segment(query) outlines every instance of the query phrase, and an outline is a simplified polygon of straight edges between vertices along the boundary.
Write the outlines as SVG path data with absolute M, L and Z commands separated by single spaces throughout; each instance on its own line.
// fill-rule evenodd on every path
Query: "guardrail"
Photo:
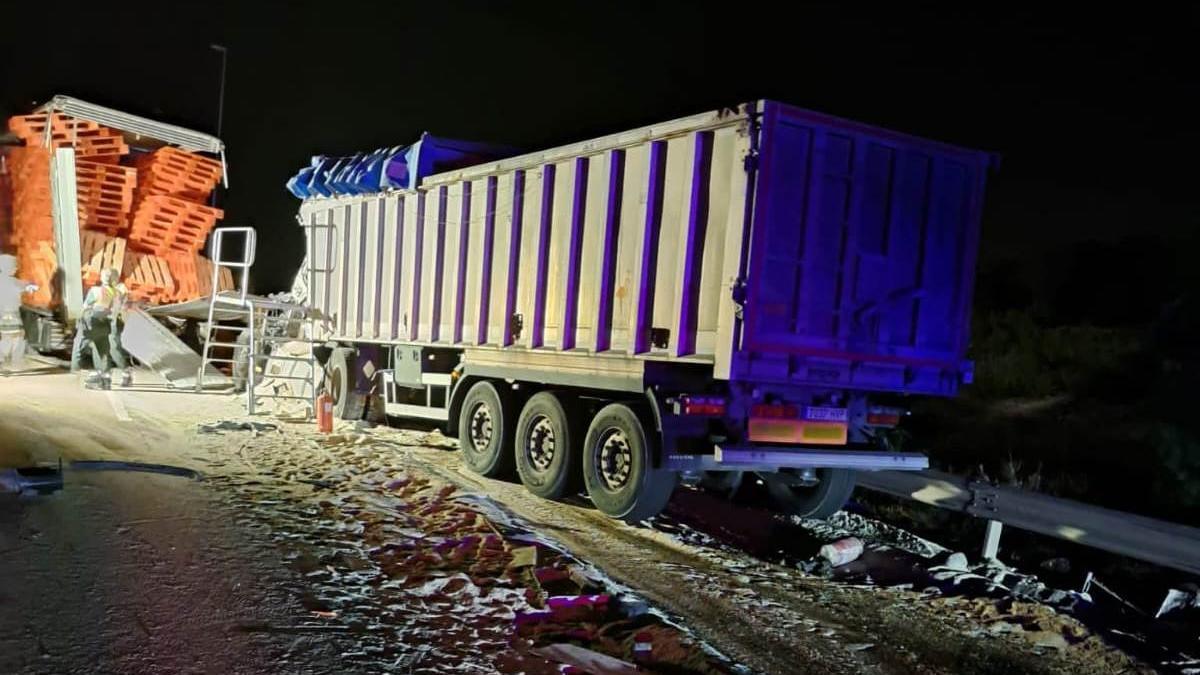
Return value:
M 961 512 L 977 517 L 1194 574 L 1200 574 L 1200 528 L 1163 521 L 1027 491 L 1007 486 L 998 486 L 941 472 L 929 470 L 920 472 L 879 471 L 858 473 L 858 485 L 868 489 L 938 507 Z M 991 549 L 993 558 L 999 534 L 999 528 L 989 528 L 989 542 L 984 549 Z

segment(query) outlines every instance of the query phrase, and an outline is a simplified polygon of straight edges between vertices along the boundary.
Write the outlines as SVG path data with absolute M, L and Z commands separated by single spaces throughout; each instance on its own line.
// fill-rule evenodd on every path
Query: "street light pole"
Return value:
M 221 62 L 220 81 L 216 130 L 216 136 L 220 139 L 222 131 L 226 75 L 227 57 L 228 49 L 223 45 L 213 43 L 210 47 L 221 54 Z
M 221 65 L 217 115 L 216 130 L 216 135 L 219 140 L 222 133 L 226 75 L 227 57 L 228 52 L 227 48 L 223 45 L 212 43 L 209 48 L 220 53 L 221 57 Z M 218 190 L 215 185 L 209 200 L 210 206 L 216 207 L 217 202 L 217 194 Z

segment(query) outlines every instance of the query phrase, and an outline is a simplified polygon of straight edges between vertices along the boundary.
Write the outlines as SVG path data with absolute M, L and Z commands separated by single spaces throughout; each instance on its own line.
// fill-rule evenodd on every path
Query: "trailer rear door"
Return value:
M 739 358 L 741 372 L 759 379 L 917 393 L 954 393 L 964 368 L 983 188 L 989 156 L 768 102 L 764 105 L 762 145 L 750 255 L 745 323 Z

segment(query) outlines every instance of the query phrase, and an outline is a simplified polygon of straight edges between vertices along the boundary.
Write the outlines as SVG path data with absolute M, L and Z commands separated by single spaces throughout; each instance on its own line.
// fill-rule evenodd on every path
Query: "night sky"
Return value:
M 302 254 L 302 234 L 293 221 L 297 201 L 284 190 L 284 182 L 315 154 L 339 154 L 414 141 L 421 132 L 537 149 L 761 97 L 1002 154 L 1002 168 L 991 179 L 985 215 L 984 261 L 1035 254 L 1064 243 L 1147 234 L 1173 239 L 1197 231 L 1200 200 L 1193 158 L 1199 145 L 1195 42 L 1200 16 L 1196 9 L 1155 9 L 1144 14 L 1016 8 L 1005 2 L 993 10 L 798 4 L 789 15 L 761 3 L 573 3 L 342 2 L 304 3 L 213 2 L 93 3 L 72 9 L 70 2 L 6 6 L 0 40 L 0 114 L 19 113 L 59 92 L 209 132 L 215 131 L 220 61 L 210 42 L 229 47 L 224 137 L 228 147 L 231 188 L 222 198 L 227 224 L 253 224 L 264 239 L 256 272 L 259 291 L 286 288 Z

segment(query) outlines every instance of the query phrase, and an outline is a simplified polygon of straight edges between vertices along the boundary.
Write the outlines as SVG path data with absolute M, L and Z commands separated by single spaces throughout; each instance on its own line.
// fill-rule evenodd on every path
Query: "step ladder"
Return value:
M 313 350 L 313 343 L 302 335 L 293 336 L 291 328 L 310 320 L 308 309 L 303 305 L 247 294 L 249 271 L 254 261 L 256 252 L 256 231 L 249 227 L 227 227 L 214 230 L 210 245 L 210 256 L 212 263 L 212 286 L 204 332 L 200 371 L 212 364 L 227 364 L 235 378 L 240 367 L 245 371 L 246 414 L 256 414 L 256 398 L 303 400 L 313 405 L 318 379 L 318 367 Z M 272 380 L 300 382 L 300 393 L 256 392 L 256 387 L 268 361 L 279 363 L 301 363 L 307 366 L 307 374 L 268 375 Z M 307 353 L 303 355 L 272 354 L 272 346 L 288 342 L 307 342 Z M 222 268 L 228 268 L 238 276 L 238 291 L 218 291 L 218 281 Z M 242 239 L 241 255 L 234 259 L 224 258 L 225 238 L 231 235 L 240 235 Z M 232 349 L 232 359 L 214 356 L 214 349 Z M 218 325 L 218 321 L 231 319 L 241 321 L 244 325 Z M 231 341 L 220 334 L 237 336 Z

